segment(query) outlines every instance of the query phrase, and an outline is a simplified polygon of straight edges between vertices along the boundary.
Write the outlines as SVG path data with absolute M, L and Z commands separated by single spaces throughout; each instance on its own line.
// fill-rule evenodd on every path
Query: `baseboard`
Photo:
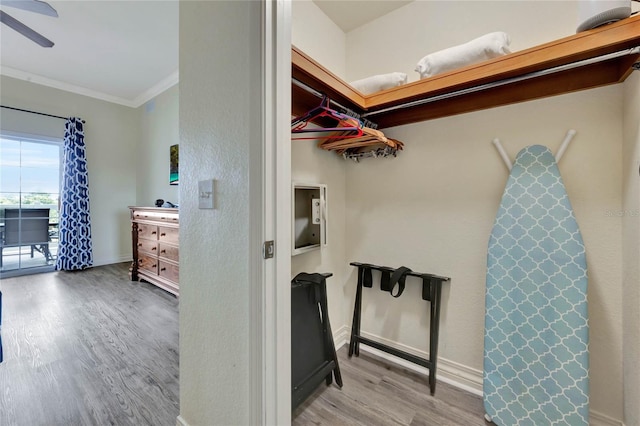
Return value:
M 131 254 L 126 254 L 128 255 L 122 255 L 118 257 L 114 258 L 100 259 L 95 259 L 93 263 L 93 266 L 103 266 L 112 264 L 128 262 L 132 262 L 132 258 Z
M 334 344 L 337 350 L 348 343 L 350 335 L 350 327 L 344 325 L 337 330 L 337 331 L 333 333 Z
M 590 423 L 589 421 L 590 426 L 624 426 L 624 422 L 613 418 L 598 412 L 590 410 L 589 414 L 590 418 Z
M 481 371 L 438 356 L 438 364 L 437 379 L 443 382 L 476 395 L 482 396 L 483 375 Z M 362 344 L 359 349 L 391 363 L 428 377 L 428 370 L 410 362 Z M 395 342 L 367 332 L 361 332 L 361 336 L 427 359 L 428 353 L 400 343 Z M 590 426 L 624 426 L 624 422 L 590 409 Z M 342 326 L 334 335 L 335 344 L 337 349 L 349 343 L 350 327 Z
M 469 367 L 442 357 L 438 357 L 438 367 L 437 376 L 438 380 L 482 397 L 482 371 Z M 428 377 L 428 369 L 425 368 L 366 345 L 361 345 L 360 350 L 369 353 L 401 367 Z M 401 350 L 423 358 L 428 358 L 429 356 L 427 352 L 365 332 L 360 333 L 364 337 Z M 350 331 L 349 327 L 343 327 L 338 331 L 345 334 L 345 345 L 348 341 L 350 336 Z
M 183 416 L 179 415 L 176 420 L 176 426 L 191 426 L 181 417 Z

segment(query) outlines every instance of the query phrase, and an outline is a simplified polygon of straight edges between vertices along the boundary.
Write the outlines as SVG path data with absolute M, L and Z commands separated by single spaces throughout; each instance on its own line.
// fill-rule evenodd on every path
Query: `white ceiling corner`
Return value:
M 55 46 L 49 49 L 40 47 L 5 25 L 0 25 L 0 74 L 63 90 L 131 107 L 137 107 L 178 82 L 178 0 L 111 1 L 107 0 L 89 1 L 72 1 L 50 0 L 49 4 L 57 10 L 59 17 L 54 18 L 2 5 L 2 10 L 55 42 Z
M 312 0 L 343 32 L 347 33 L 359 27 L 391 12 L 412 2 L 414 0 Z
M 97 0 L 93 1 L 73 0 L 48 0 L 49 4 L 57 10 L 59 17 L 54 18 L 2 5 L 2 10 L 55 42 L 55 46 L 49 49 L 40 47 L 5 25 L 0 25 L 0 74 L 130 107 L 138 107 L 178 82 L 178 0 Z M 348 32 L 411 2 L 411 0 L 313 0 L 318 7 L 344 31 Z

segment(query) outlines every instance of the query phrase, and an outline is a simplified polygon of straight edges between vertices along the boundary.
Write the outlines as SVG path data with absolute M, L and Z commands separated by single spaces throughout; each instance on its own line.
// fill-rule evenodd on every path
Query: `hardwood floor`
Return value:
M 5 360 L 0 365 L 0 425 L 175 425 L 179 412 L 178 299 L 150 284 L 128 281 L 128 263 L 93 268 L 83 272 L 62 272 L 3 279 L 0 285 L 3 293 L 2 334 Z
M 56 426 L 61 425 L 175 425 L 179 412 L 178 299 L 153 285 L 128 281 L 128 263 L 94 268 L 81 272 L 52 273 L 4 279 L 0 283 L 3 294 L 3 337 L 5 361 L 0 364 L 0 425 Z M 361 357 L 349 359 L 345 346 L 338 353 L 344 384 L 343 389 L 322 384 L 293 414 L 293 425 L 413 425 L 485 425 L 481 398 L 439 382 L 434 397 L 430 396 L 426 378 L 361 352 Z
M 335 383 L 328 387 L 323 384 L 294 412 L 292 424 L 297 426 L 310 425 L 365 425 L 369 426 L 398 425 L 424 426 L 457 425 L 471 426 L 476 425 L 485 425 L 482 398 L 438 381 L 434 397 L 430 395 L 426 377 L 396 366 L 360 351 L 360 357 L 348 358 L 346 345 L 337 352 L 344 385 L 342 389 L 338 388 Z

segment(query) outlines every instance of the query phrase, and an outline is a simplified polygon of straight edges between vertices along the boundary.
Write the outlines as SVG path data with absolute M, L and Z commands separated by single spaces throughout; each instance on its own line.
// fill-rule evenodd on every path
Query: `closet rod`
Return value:
M 55 115 L 28 110 L 2 105 L 0 105 L 1 108 L 4 108 L 28 113 L 56 118 L 64 120 L 66 120 L 69 118 Z
M 292 83 L 295 85 L 312 94 L 319 98 L 323 98 L 324 96 L 322 93 L 316 90 L 304 83 L 292 77 Z M 329 97 L 329 102 L 334 105 L 344 110 L 351 111 L 351 109 L 346 107 L 335 101 L 330 98 Z
M 596 57 L 547 69 L 526 74 L 516 77 L 506 79 L 452 92 L 434 96 L 374 111 L 363 113 L 361 117 L 368 117 L 392 111 L 421 105 L 489 89 L 535 78 L 600 62 L 628 55 L 636 54 L 640 54 L 640 47 L 635 47 L 630 49 Z

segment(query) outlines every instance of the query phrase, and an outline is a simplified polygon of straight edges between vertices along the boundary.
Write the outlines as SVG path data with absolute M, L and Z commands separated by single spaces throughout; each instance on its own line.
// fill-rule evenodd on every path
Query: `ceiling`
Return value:
M 0 1 L 2 10 L 54 42 L 55 46 L 51 48 L 40 47 L 5 25 L 0 25 L 0 70 L 1 74 L 132 107 L 139 106 L 178 82 L 179 0 L 92 0 L 48 0 L 49 4 L 58 11 L 59 18 L 54 18 L 4 5 Z M 357 1 L 313 0 L 318 7 L 344 31 L 348 32 L 411 2 L 403 0 L 383 1 L 361 0 Z
M 316 0 L 312 1 L 337 25 L 346 33 L 393 11 L 413 1 L 411 0 Z
M 0 25 L 0 70 L 2 74 L 133 107 L 137 107 L 174 84 L 178 81 L 178 0 L 112 1 L 47 1 L 57 12 L 60 17 L 54 18 L 3 5 L 2 10 L 56 43 L 52 48 L 43 48 L 4 25 Z

